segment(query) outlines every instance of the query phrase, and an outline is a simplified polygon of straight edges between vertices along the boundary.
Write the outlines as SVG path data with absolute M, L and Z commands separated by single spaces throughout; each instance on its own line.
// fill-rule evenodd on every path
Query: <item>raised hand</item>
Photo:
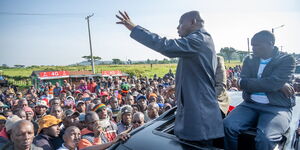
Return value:
M 130 30 L 132 30 L 136 25 L 132 23 L 126 11 L 123 12 L 123 14 L 120 10 L 119 13 L 122 17 L 121 17 L 118 15 L 115 16 L 121 21 L 115 23 L 119 24 L 122 24 Z

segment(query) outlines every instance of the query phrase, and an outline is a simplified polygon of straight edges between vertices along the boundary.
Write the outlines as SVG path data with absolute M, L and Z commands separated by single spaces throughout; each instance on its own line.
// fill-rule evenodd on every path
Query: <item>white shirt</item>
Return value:
M 268 104 L 269 102 L 269 100 L 267 96 L 264 92 L 257 92 L 259 93 L 255 93 L 251 94 L 251 99 L 256 102 L 264 104 Z M 262 75 L 263 71 L 265 67 L 271 60 L 271 58 L 267 59 L 261 59 L 260 62 L 259 68 L 257 74 L 257 78 L 260 79 Z
M 56 150 L 70 150 L 68 148 L 63 145 L 65 144 L 62 144 L 62 146 Z M 74 149 L 77 150 L 77 148 Z

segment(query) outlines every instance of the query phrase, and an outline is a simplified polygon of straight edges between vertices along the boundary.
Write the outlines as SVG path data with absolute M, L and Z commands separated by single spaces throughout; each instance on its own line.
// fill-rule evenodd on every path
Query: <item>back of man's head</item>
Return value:
M 87 112 L 85 116 L 85 120 L 86 122 L 90 122 L 92 120 L 99 120 L 99 117 L 97 113 L 93 111 L 88 111 L 90 112 Z

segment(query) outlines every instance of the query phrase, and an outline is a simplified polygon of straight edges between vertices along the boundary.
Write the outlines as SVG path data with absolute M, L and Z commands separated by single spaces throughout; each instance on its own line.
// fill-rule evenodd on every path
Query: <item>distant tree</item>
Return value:
M 14 65 L 15 68 L 24 68 L 26 66 L 24 65 Z
M 168 64 L 169 62 L 169 60 L 165 58 L 162 60 L 157 62 L 160 64 Z
M 146 61 L 147 64 L 150 64 L 151 62 L 150 58 L 149 60 L 148 58 Z
M 128 59 L 127 62 L 127 64 L 132 64 L 132 60 L 130 59 Z
M 239 57 L 240 62 L 242 62 L 244 58 L 248 55 L 248 52 L 246 51 L 238 51 L 236 52 Z
M 89 56 L 82 56 L 83 59 L 85 59 L 89 62 L 91 62 L 91 58 L 93 57 Z M 99 60 L 99 62 L 102 58 L 98 56 L 93 56 L 94 61 L 97 60 Z
M 178 58 L 171 58 L 170 61 L 170 63 L 178 63 Z
M 2 64 L 2 66 L 1 67 L 5 69 L 10 67 L 6 64 Z
M 234 48 L 230 47 L 223 47 L 225 48 L 221 48 L 220 52 L 223 57 L 227 60 L 228 60 L 229 64 L 230 63 L 230 59 L 231 61 L 233 55 L 236 51 Z
M 112 59 L 113 62 L 111 63 L 116 64 L 122 64 L 121 60 L 116 58 Z

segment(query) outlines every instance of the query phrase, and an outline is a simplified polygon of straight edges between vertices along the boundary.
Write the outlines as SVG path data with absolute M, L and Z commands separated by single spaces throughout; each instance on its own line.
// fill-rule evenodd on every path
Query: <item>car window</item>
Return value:
M 295 73 L 300 74 L 300 65 L 296 66 L 296 68 Z

